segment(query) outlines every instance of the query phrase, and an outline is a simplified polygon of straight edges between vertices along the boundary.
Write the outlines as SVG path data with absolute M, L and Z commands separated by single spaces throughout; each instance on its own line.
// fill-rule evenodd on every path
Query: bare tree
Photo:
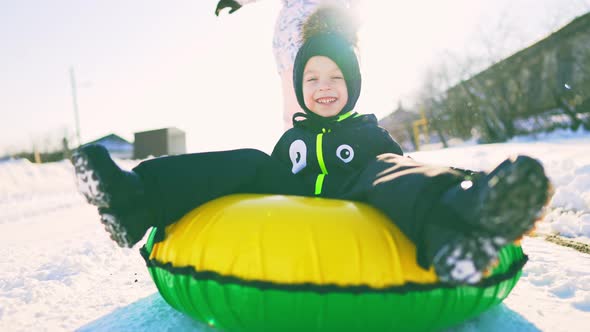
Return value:
M 572 128 L 576 129 L 583 125 L 590 128 L 590 46 L 590 22 L 588 14 L 567 25 L 567 31 L 562 29 L 539 43 L 522 50 L 505 59 L 508 51 L 513 43 L 524 45 L 519 39 L 524 40 L 505 15 L 498 21 L 494 29 L 494 34 L 481 30 L 478 39 L 478 50 L 477 55 L 459 57 L 450 53 L 445 53 L 443 64 L 438 64 L 429 71 L 418 95 L 420 103 L 425 109 L 439 136 L 450 135 L 465 135 L 473 129 L 478 131 L 483 141 L 490 142 L 504 141 L 526 130 L 516 124 L 523 123 L 549 110 L 556 109 L 568 117 Z M 590 9 L 590 0 L 586 4 Z
M 430 129 L 434 130 L 442 143 L 444 147 L 448 147 L 446 135 L 449 136 L 449 127 L 444 122 L 450 117 L 445 112 L 446 108 L 445 101 L 446 101 L 445 92 L 450 87 L 446 84 L 449 81 L 447 67 L 443 64 L 437 68 L 431 68 L 426 74 L 423 80 L 423 84 L 418 95 L 418 109 L 422 110 L 428 120 L 428 125 Z

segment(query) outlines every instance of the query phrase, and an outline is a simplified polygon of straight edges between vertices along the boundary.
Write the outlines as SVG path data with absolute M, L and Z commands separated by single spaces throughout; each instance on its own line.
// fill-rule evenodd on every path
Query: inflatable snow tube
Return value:
M 454 325 L 472 317 L 501 302 L 511 291 L 518 279 L 526 258 L 519 246 L 510 245 L 501 250 L 499 264 L 488 278 L 473 286 L 453 286 L 440 283 L 432 270 L 424 270 L 417 265 L 414 245 L 380 212 L 368 205 L 346 201 L 288 196 L 248 195 L 232 195 L 212 201 L 192 211 L 176 223 L 166 227 L 164 241 L 155 242 L 156 230 L 152 231 L 142 251 L 150 273 L 161 295 L 173 307 L 202 322 L 226 331 L 430 331 Z

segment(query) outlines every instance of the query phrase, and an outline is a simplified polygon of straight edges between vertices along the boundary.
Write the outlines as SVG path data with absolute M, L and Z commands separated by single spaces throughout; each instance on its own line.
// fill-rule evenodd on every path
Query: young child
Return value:
M 349 24 L 340 24 L 341 27 L 354 30 L 355 26 L 352 13 L 356 12 L 359 0 L 281 0 L 282 7 L 276 21 L 273 39 L 273 49 L 278 73 L 281 78 L 283 99 L 283 120 L 285 130 L 292 128 L 292 116 L 296 113 L 302 111 L 295 97 L 292 78 L 293 74 L 293 65 L 296 54 L 302 44 L 303 28 L 310 17 L 320 9 L 329 6 L 332 10 L 323 12 L 328 16 L 323 18 L 341 21 L 342 17 Z M 230 15 L 241 8 L 241 7 L 258 1 L 257 0 L 219 0 L 214 14 L 219 15 L 222 10 L 228 8 Z M 334 16 L 334 10 L 337 10 Z
M 258 150 L 248 149 L 190 154 L 158 158 L 142 162 L 130 172 L 120 170 L 102 146 L 87 146 L 80 149 L 73 157 L 79 187 L 90 203 L 98 206 L 102 221 L 113 240 L 123 247 L 130 247 L 140 240 L 151 226 L 163 226 L 173 223 L 195 207 L 221 196 L 237 193 L 252 193 L 314 196 L 365 202 L 384 212 L 416 245 L 419 264 L 426 269 L 433 265 L 441 281 L 451 283 L 477 283 L 495 260 L 501 247 L 516 240 L 532 229 L 549 197 L 550 184 L 539 161 L 525 156 L 505 160 L 490 173 L 477 173 L 424 164 L 403 156 L 403 152 L 386 131 L 378 126 L 375 115 L 361 115 L 353 111 L 361 90 L 361 76 L 354 47 L 346 38 L 334 33 L 318 33 L 304 42 L 295 59 L 293 81 L 298 102 L 304 112 L 294 116 L 294 126 L 281 137 L 270 156 Z

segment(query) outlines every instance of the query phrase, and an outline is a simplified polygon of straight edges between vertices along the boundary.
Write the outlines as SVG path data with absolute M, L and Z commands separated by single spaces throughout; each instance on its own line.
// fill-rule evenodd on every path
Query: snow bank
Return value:
M 151 330 L 209 330 L 167 306 L 158 293 L 136 249 L 119 249 L 109 238 L 102 228 L 95 208 L 91 206 L 76 192 L 72 167 L 67 161 L 38 165 L 22 160 L 8 160 L 0 163 L 0 243 L 0 321 L 0 331 L 27 331 L 34 330 L 69 331 L 79 329 L 84 331 Z M 521 280 L 504 304 L 451 331 L 538 331 L 584 331 L 590 321 L 590 256 L 537 238 L 525 238 L 522 245 L 530 258 Z M 590 136 L 576 133 L 567 137 L 545 137 L 543 141 L 519 139 L 507 144 L 456 147 L 448 149 L 411 153 L 413 158 L 426 162 L 482 170 L 490 169 L 510 154 L 526 153 L 538 158 L 543 162 L 557 192 L 551 201 L 548 213 L 537 229 L 540 234 L 559 233 L 567 237 L 590 242 Z M 135 161 L 118 161 L 127 169 L 136 165 Z

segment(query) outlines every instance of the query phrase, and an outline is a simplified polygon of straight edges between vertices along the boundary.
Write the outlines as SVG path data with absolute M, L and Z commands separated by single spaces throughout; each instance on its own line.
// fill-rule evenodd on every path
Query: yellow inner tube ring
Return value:
M 518 280 L 527 257 L 518 245 L 508 245 L 500 251 L 498 267 L 478 284 L 458 286 L 439 282 L 433 270 L 424 270 L 417 265 L 414 245 L 379 211 L 364 204 L 345 201 L 303 197 L 260 195 L 233 195 L 221 198 L 200 206 L 172 225 L 166 227 L 164 241 L 155 242 L 157 229 L 152 230 L 147 242 L 141 250 L 149 271 L 161 295 L 173 307 L 202 322 L 230 331 L 334 331 L 351 330 L 368 331 L 407 330 L 414 331 L 440 329 L 463 321 L 480 313 L 501 302 L 510 292 Z

